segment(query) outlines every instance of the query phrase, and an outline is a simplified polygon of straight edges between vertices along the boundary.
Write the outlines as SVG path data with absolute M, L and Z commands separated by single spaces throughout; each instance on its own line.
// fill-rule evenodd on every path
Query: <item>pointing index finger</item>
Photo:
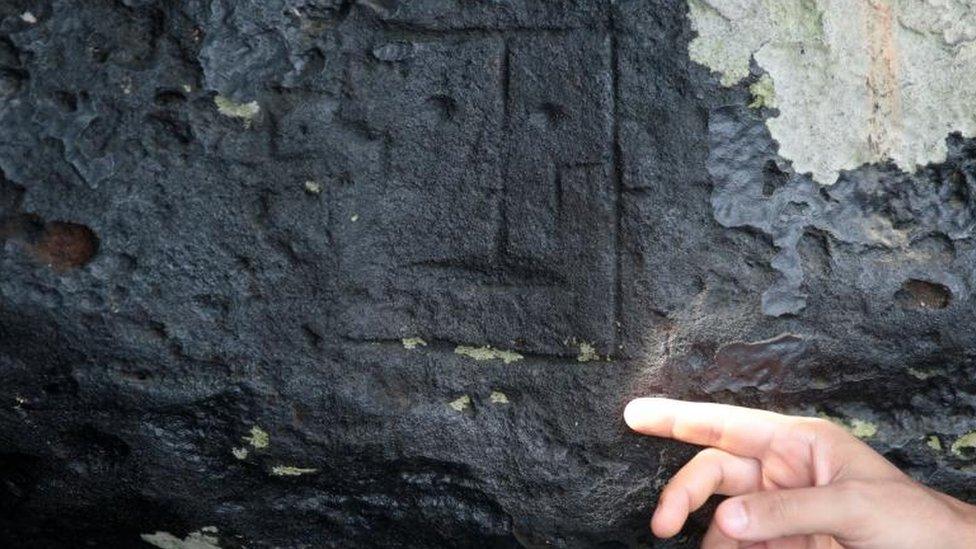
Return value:
M 624 419 L 630 428 L 642 434 L 670 438 L 693 444 L 718 448 L 740 456 L 760 458 L 766 453 L 777 431 L 788 422 L 789 417 L 771 412 L 720 404 L 692 402 L 660 398 L 641 398 L 630 401 L 624 412 Z

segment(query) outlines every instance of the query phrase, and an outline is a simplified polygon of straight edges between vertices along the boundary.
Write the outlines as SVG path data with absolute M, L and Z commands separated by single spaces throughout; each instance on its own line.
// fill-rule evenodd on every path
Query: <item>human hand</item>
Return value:
M 921 547 L 976 548 L 976 507 L 918 484 L 865 444 L 828 420 L 791 416 L 734 406 L 653 398 L 631 400 L 624 412 L 625 423 L 636 432 L 707 446 L 674 475 L 660 495 L 650 526 L 655 535 L 666 538 L 678 534 L 690 513 L 702 506 L 712 494 L 731 496 L 719 505 L 701 546 L 710 549 L 756 547 L 774 549 L 799 547 L 890 548 L 916 549 Z

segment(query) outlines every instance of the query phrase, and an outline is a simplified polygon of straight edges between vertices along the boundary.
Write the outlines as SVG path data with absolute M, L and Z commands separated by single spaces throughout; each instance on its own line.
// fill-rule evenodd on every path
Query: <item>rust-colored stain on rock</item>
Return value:
M 64 271 L 80 267 L 88 263 L 94 256 L 97 251 L 98 239 L 92 230 L 83 225 L 67 222 L 54 221 L 46 224 L 39 240 L 29 248 L 36 259 L 58 271 Z
M 869 126 L 867 138 L 869 146 L 874 154 L 889 157 L 897 148 L 895 141 L 900 139 L 901 131 L 900 94 L 898 68 L 899 64 L 897 47 L 893 31 L 893 16 L 891 7 L 884 4 L 865 4 L 864 9 L 868 12 L 864 18 L 866 26 L 865 33 L 868 40 L 869 68 L 867 79 L 867 87 L 870 104 Z

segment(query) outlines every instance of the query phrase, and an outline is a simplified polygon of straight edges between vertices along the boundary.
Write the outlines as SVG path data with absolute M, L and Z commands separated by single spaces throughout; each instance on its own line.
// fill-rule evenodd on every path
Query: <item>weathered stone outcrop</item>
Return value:
M 700 536 L 709 515 L 700 512 L 681 540 L 656 543 L 646 527 L 657 491 L 694 449 L 627 433 L 620 414 L 628 398 L 656 393 L 834 417 L 917 478 L 964 498 L 973 498 L 976 310 L 973 306 L 976 143 L 946 127 L 944 159 L 914 169 L 868 158 L 824 186 L 784 150 L 772 121 L 788 116 L 793 100 L 778 69 L 750 50 L 731 79 L 697 62 L 696 44 L 712 39 L 693 14 L 716 2 L 673 0 L 450 0 L 55 0 L 0 3 L 0 540 L 11 547 L 193 547 L 676 546 Z M 947 108 L 973 90 L 962 83 L 941 96 Z

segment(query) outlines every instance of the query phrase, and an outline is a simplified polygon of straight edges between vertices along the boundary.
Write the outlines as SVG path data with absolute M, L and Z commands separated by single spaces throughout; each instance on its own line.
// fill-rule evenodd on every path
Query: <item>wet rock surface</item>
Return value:
M 668 543 L 652 540 L 646 524 L 658 490 L 694 448 L 628 434 L 620 415 L 629 397 L 658 394 L 825 415 L 843 423 L 917 478 L 963 498 L 974 499 L 974 310 L 971 304 L 976 143 L 948 135 L 948 161 L 907 174 L 888 164 L 844 172 L 826 189 L 782 160 L 748 89 L 760 72 L 729 89 L 687 56 L 692 33 L 683 0 L 446 2 L 430 0 L 97 1 L 93 2 L 0 2 L 0 531 L 3 544 L 20 547 L 212 545 L 221 547 L 672 546 L 695 543 L 709 517 L 700 513 L 685 535 Z

